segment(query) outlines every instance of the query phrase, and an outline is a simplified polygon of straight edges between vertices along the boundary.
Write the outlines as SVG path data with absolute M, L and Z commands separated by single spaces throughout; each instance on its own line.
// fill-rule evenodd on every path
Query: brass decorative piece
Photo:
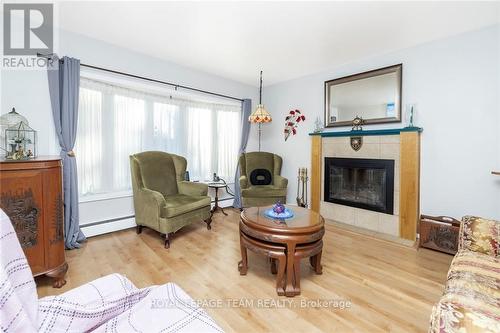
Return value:
M 28 189 L 21 192 L 12 193 L 11 191 L 1 193 L 0 200 L 0 206 L 10 218 L 22 247 L 25 248 L 35 246 L 37 243 L 38 229 L 39 209 L 36 205 L 32 190 Z
M 364 123 L 364 121 L 362 117 L 360 117 L 357 115 L 352 121 L 352 129 L 353 131 L 358 130 L 362 130 L 362 126 Z
M 307 200 L 308 200 L 307 193 L 307 185 L 308 179 L 307 168 L 299 168 L 298 170 L 298 174 L 297 178 L 298 182 L 297 193 L 296 202 L 297 200 L 297 206 L 306 208 L 308 207 Z
M 355 151 L 359 151 L 359 150 L 362 146 L 363 142 L 363 138 L 362 136 L 358 136 L 356 137 L 350 137 L 350 142 L 351 148 Z

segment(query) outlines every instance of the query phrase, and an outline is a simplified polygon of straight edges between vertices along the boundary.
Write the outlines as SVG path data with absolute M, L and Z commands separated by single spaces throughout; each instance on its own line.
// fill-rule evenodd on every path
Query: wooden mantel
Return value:
M 338 131 L 331 131 L 315 133 L 309 133 L 310 136 L 331 137 L 369 136 L 394 135 L 401 135 L 401 133 L 411 132 L 415 132 L 419 133 L 423 131 L 423 129 L 419 127 L 406 127 L 404 128 L 382 129 L 374 130 Z
M 318 212 L 320 211 L 322 182 L 322 169 L 324 157 L 322 153 L 323 138 L 334 137 L 369 136 L 400 135 L 400 158 L 399 219 L 400 224 L 399 236 L 404 239 L 415 241 L 417 233 L 417 228 L 420 212 L 419 208 L 420 188 L 420 134 L 423 128 L 413 127 L 409 128 L 402 128 L 379 130 L 372 130 L 332 132 L 311 133 L 311 195 L 311 209 Z

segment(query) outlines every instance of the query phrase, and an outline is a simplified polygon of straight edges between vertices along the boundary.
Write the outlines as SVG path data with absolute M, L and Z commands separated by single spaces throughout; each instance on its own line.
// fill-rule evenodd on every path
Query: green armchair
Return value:
M 278 155 L 266 152 L 250 152 L 241 154 L 239 159 L 240 173 L 241 175 L 239 180 L 240 184 L 242 201 L 243 207 L 262 206 L 274 204 L 279 200 L 283 203 L 286 203 L 287 186 L 288 180 L 280 175 L 282 164 L 282 158 Z
M 170 247 L 170 236 L 179 229 L 195 221 L 204 220 L 207 224 L 207 229 L 211 230 L 211 215 L 210 211 L 211 205 L 211 198 L 207 196 L 208 188 L 206 184 L 183 181 L 187 165 L 186 159 L 180 156 L 158 151 L 147 151 L 130 156 L 130 162 L 135 214 L 135 219 L 137 226 L 137 233 L 141 233 L 144 225 L 165 235 L 165 249 Z

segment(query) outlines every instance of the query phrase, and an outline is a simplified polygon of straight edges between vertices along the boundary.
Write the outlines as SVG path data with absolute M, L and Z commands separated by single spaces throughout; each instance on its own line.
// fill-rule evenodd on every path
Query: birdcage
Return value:
M 0 116 L 0 157 L 6 157 L 8 152 L 8 148 L 6 145 L 5 130 L 13 125 L 17 124 L 22 121 L 29 125 L 28 120 L 23 116 L 16 112 L 15 108 L 11 108 L 13 110 Z
M 37 136 L 37 132 L 32 128 L 24 121 L 20 121 L 20 122 L 7 128 L 5 131 L 5 145 L 8 151 L 6 158 L 14 160 L 23 160 L 32 158 L 36 157 Z

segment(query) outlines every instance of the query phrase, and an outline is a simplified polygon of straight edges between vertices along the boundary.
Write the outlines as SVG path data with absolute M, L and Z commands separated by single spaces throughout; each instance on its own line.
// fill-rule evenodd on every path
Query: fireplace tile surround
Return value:
M 394 160 L 394 198 L 399 197 L 399 180 L 400 172 L 399 168 L 400 150 L 400 143 L 399 136 L 390 135 L 392 136 L 369 136 L 363 137 L 363 145 L 358 151 L 354 151 L 350 145 L 350 137 L 330 137 L 324 138 L 322 144 L 323 158 L 327 157 L 377 159 Z M 392 215 L 373 211 L 326 202 L 323 193 L 320 212 L 325 217 L 336 221 L 379 232 L 399 237 L 399 209 L 395 208 Z M 322 169 L 323 178 L 322 179 L 322 192 L 324 192 L 324 163 Z
M 312 136 L 312 170 L 311 189 L 311 205 L 313 210 L 317 208 L 325 218 L 384 234 L 415 241 L 418 215 L 419 187 L 419 174 L 420 136 L 421 128 L 414 129 L 400 129 L 347 132 L 329 132 Z M 324 197 L 325 157 L 342 158 L 375 159 L 394 160 L 394 182 L 393 215 L 347 206 L 325 201 Z M 355 136 L 363 135 L 363 145 L 357 152 L 350 147 L 350 135 Z

